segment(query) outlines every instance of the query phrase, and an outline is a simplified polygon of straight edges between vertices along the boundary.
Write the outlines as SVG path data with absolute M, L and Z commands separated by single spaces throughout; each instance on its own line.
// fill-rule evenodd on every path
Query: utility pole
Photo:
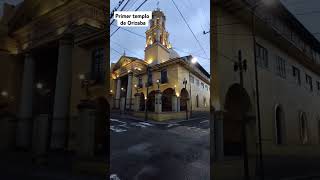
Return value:
M 149 91 L 149 75 L 150 71 L 149 73 L 150 69 L 150 66 L 148 65 L 146 69 L 147 75 L 147 82 L 145 84 L 147 91 L 145 101 L 145 120 L 148 120 L 148 109 L 147 104 L 148 106 L 147 101 L 149 100 L 148 93 L 149 95 L 148 89 Z
M 188 120 L 188 98 L 187 96 L 185 100 L 186 104 L 186 120 Z M 187 83 L 188 83 L 186 79 L 186 77 L 183 82 L 183 83 L 185 87 L 186 92 L 187 90 Z M 181 97 L 182 97 L 182 96 L 181 95 Z
M 255 80 L 256 98 L 257 113 L 258 129 L 259 147 L 260 171 L 261 180 L 264 180 L 264 172 L 263 161 L 262 142 L 261 122 L 260 109 L 259 89 L 258 76 L 257 60 L 256 49 L 256 38 L 255 19 L 255 13 L 257 6 L 253 6 L 251 9 L 252 17 L 252 30 L 253 50 L 255 73 Z
M 247 144 L 246 125 L 246 116 L 244 111 L 242 115 L 241 113 L 242 125 L 242 147 L 244 162 L 244 178 L 245 180 L 249 180 L 250 179 L 249 175 L 248 160 Z M 237 61 L 234 65 L 234 72 L 239 71 L 240 83 L 241 88 L 244 88 L 243 81 L 243 71 L 246 71 L 247 67 L 246 59 L 242 61 L 242 53 L 240 49 L 238 52 L 238 63 Z

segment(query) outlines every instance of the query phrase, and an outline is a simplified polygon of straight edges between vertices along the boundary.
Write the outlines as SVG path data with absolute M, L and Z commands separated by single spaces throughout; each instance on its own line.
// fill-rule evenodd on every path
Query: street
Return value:
M 121 115 L 118 113 L 111 113 L 111 122 L 110 126 L 111 134 L 111 151 L 110 155 L 111 167 L 111 175 L 114 179 L 118 178 L 122 180 L 137 179 L 135 180 L 152 179 L 161 179 L 172 180 L 181 179 L 210 180 L 209 166 L 210 168 L 209 160 L 210 156 L 209 141 L 209 113 L 203 113 L 195 114 L 189 121 L 177 122 L 167 122 L 161 123 L 146 121 L 142 119 L 137 119 L 127 115 Z

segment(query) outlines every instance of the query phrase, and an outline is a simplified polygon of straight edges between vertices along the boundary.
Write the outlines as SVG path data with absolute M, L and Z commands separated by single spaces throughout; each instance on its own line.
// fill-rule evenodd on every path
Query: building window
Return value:
M 277 56 L 276 59 L 276 74 L 281 77 L 284 78 L 286 78 L 286 63 L 285 59 L 284 59 L 279 56 Z
M 300 139 L 302 144 L 306 144 L 308 141 L 308 131 L 307 122 L 306 115 L 303 111 L 303 113 L 301 113 L 300 118 Z
M 307 74 L 306 75 L 306 83 L 307 85 L 309 90 L 312 91 L 313 91 L 313 88 L 312 77 Z
M 205 83 L 201 82 L 201 86 L 204 90 L 204 84 Z
M 205 85 L 206 90 L 208 91 L 209 89 L 207 85 Z
M 191 75 L 189 75 L 190 83 L 194 83 L 194 77 Z
M 197 94 L 196 99 L 196 106 L 198 109 L 199 105 L 199 96 Z
M 293 76 L 294 77 L 297 84 L 300 85 L 301 85 L 300 70 L 294 66 L 292 66 L 292 70 Z
M 268 53 L 267 49 L 262 46 L 261 45 L 257 43 L 256 46 L 256 53 L 257 63 L 260 67 L 267 68 L 268 68 L 269 64 L 268 63 Z
M 199 86 L 200 82 L 197 78 L 196 81 L 196 85 Z
M 104 56 L 104 52 L 103 48 L 98 48 L 94 50 L 93 50 L 92 54 L 92 58 L 91 75 L 91 79 L 96 81 L 97 82 L 101 83 L 104 82 L 105 78 L 105 74 L 106 62 Z
M 206 107 L 207 107 L 206 99 L 207 98 L 203 97 L 203 106 Z
M 279 145 L 284 143 L 284 113 L 281 107 L 280 106 L 276 106 L 275 113 L 275 130 L 276 144 L 278 144 Z
M 168 81 L 167 73 L 167 69 L 163 69 L 162 71 L 161 69 L 161 83 L 167 83 Z
M 141 76 L 139 76 L 138 79 L 138 88 L 142 88 L 143 86 L 143 81 Z
M 318 80 L 317 82 L 317 89 L 320 94 L 320 82 Z

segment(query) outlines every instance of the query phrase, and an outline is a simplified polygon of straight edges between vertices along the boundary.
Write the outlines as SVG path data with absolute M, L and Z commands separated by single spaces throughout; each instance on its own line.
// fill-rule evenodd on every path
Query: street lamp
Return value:
M 136 83 L 134 86 L 136 90 L 137 94 L 139 89 Z
M 36 84 L 36 88 L 38 89 L 42 89 L 43 88 L 43 84 L 39 82 L 39 83 Z
M 191 59 L 191 63 L 194 64 L 198 61 L 196 57 L 194 57 Z
M 159 91 L 160 84 L 160 80 L 158 79 L 156 80 L 158 89 Z
M 6 97 L 8 97 L 8 92 L 6 91 L 2 91 L 1 94 L 1 96 Z
M 85 89 L 86 94 L 86 98 L 88 101 L 89 97 L 89 89 L 90 83 L 88 79 L 86 78 L 85 74 L 79 74 L 79 79 L 81 83 L 81 88 Z

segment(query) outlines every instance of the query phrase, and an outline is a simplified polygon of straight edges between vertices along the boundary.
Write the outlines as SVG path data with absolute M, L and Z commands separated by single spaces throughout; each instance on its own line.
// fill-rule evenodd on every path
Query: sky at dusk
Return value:
M 189 0 L 175 0 L 175 2 L 196 36 L 204 50 L 198 44 L 177 10 L 174 6 L 171 0 L 159 0 L 159 7 L 165 14 L 167 19 L 166 26 L 169 33 L 169 40 L 176 51 L 182 56 L 191 54 L 197 57 L 200 64 L 210 73 L 210 64 L 209 60 L 210 54 L 210 33 L 204 35 L 202 31 L 209 31 L 210 15 L 210 0 L 204 0 L 199 1 Z M 136 27 L 127 29 L 135 33 L 133 33 L 120 29 L 112 36 L 110 41 L 111 47 L 111 62 L 116 62 L 125 50 L 126 55 L 137 57 L 143 59 L 144 55 L 145 39 L 144 37 L 147 27 Z M 319 21 L 320 15 L 320 0 L 281 0 L 284 5 L 301 21 L 311 33 L 320 40 L 320 25 Z M 138 10 L 151 11 L 156 9 L 158 0 L 149 0 Z M 126 9 L 127 10 L 134 10 L 145 0 L 131 0 Z M 0 15 L 2 15 L 3 11 L 2 7 L 5 2 L 15 5 L 24 0 L 0 0 Z M 116 6 L 119 0 L 110 0 L 110 6 L 111 10 Z M 111 28 L 111 33 L 117 28 L 113 25 Z
M 203 48 L 201 48 L 197 41 L 193 36 L 191 32 L 171 0 L 159 0 L 159 7 L 164 13 L 166 17 L 166 28 L 169 33 L 169 40 L 174 50 L 181 56 L 192 54 L 194 56 L 196 56 L 200 64 L 208 71 L 210 70 L 210 64 L 209 60 L 210 54 L 210 33 L 203 35 L 203 31 L 209 31 L 210 25 L 210 1 L 208 0 L 197 1 L 191 0 L 175 0 L 176 5 L 180 10 L 186 20 Z M 126 55 L 144 59 L 145 38 L 143 37 L 148 27 L 128 27 L 127 29 L 142 36 L 139 36 L 122 29 L 119 29 L 111 38 L 110 46 L 113 48 L 110 50 L 111 56 L 111 62 L 116 62 L 125 50 Z M 138 10 L 151 11 L 157 9 L 157 0 L 149 0 Z M 127 5 L 128 9 L 134 11 L 144 0 L 133 0 L 132 3 Z M 111 10 L 115 7 L 119 1 L 117 0 L 111 0 Z M 111 26 L 111 34 L 117 28 L 116 26 Z M 116 25 L 116 22 L 113 23 Z

